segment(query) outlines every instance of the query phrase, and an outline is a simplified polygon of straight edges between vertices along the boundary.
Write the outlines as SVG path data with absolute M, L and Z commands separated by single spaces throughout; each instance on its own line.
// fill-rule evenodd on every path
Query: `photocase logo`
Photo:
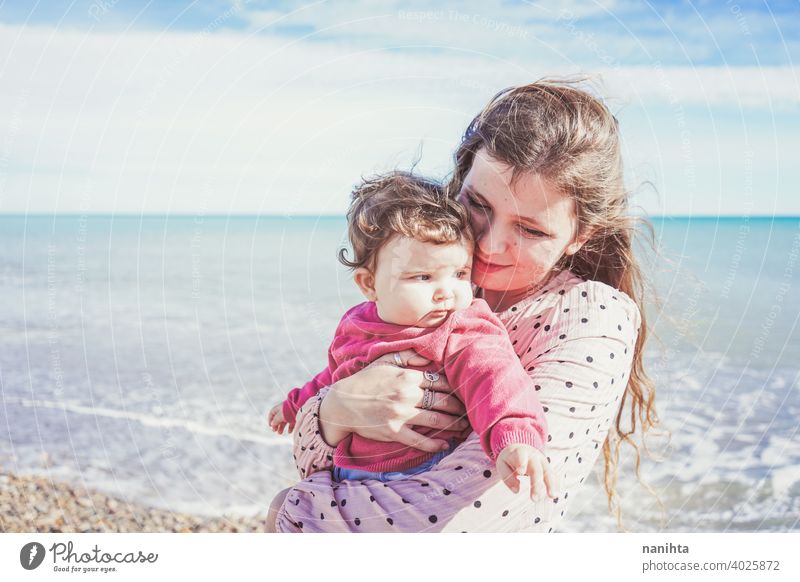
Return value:
M 45 549 L 42 544 L 35 542 L 30 542 L 23 546 L 20 552 L 20 562 L 23 568 L 27 570 L 34 570 L 42 563 L 45 557 Z

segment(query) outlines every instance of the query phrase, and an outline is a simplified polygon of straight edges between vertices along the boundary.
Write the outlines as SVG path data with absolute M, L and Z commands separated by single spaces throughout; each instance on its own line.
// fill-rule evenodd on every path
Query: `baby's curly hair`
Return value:
M 338 251 L 338 258 L 341 263 L 353 270 L 363 266 L 374 273 L 378 251 L 395 235 L 401 235 L 423 242 L 442 244 L 465 242 L 472 244 L 474 240 L 468 212 L 464 206 L 446 194 L 444 187 L 438 182 L 417 176 L 409 172 L 395 171 L 365 179 L 353 192 L 348 215 L 348 234 L 354 255 L 352 260 L 346 259 L 347 249 L 343 248 Z

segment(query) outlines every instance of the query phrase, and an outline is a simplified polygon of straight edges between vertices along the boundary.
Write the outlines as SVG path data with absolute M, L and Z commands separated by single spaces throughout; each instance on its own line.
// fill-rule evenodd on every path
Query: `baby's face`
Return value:
M 406 237 L 394 236 L 378 253 L 375 277 L 375 299 L 379 315 L 383 321 L 400 325 L 424 327 L 435 327 L 442 323 L 451 312 L 468 307 L 472 301 L 471 274 L 472 250 L 470 243 L 439 244 L 422 242 Z

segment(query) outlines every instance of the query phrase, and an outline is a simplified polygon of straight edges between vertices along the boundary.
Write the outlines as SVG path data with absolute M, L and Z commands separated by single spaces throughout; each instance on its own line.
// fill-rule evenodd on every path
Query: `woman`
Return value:
M 615 493 L 616 471 L 620 443 L 630 441 L 638 420 L 644 433 L 658 423 L 654 405 L 655 391 L 643 370 L 642 353 L 647 334 L 644 310 L 644 280 L 631 250 L 635 221 L 627 213 L 617 120 L 597 98 L 569 85 L 539 82 L 502 91 L 472 121 L 457 152 L 450 192 L 469 208 L 477 240 L 472 271 L 477 296 L 483 297 L 505 325 L 522 364 L 533 379 L 548 420 L 549 434 L 546 453 L 557 478 L 558 497 L 535 499 L 510 492 L 500 481 L 474 433 L 430 470 L 411 479 L 382 483 L 374 480 L 333 482 L 330 469 L 334 446 L 351 431 L 376 440 L 396 441 L 433 452 L 443 443 L 420 436 L 412 426 L 448 426 L 464 414 L 463 406 L 451 395 L 444 377 L 434 384 L 409 367 L 428 363 L 412 353 L 394 354 L 335 384 L 307 402 L 298 414 L 295 435 L 295 460 L 304 480 L 275 497 L 268 519 L 267 530 L 285 532 L 553 531 L 602 450 L 609 507 L 620 514 Z M 630 431 L 620 427 L 624 405 L 630 399 Z M 423 410 L 424 390 L 436 390 L 434 404 Z

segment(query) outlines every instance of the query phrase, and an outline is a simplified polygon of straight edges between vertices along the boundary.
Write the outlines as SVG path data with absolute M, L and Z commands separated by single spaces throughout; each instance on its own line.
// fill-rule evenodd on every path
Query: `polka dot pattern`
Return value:
M 566 272 L 553 279 L 551 285 L 499 315 L 520 355 L 520 362 L 534 381 L 531 386 L 547 411 L 548 430 L 547 451 L 550 466 L 559 468 L 560 499 L 532 502 L 510 492 L 498 478 L 494 465 L 486 456 L 475 433 L 432 469 L 411 479 L 381 483 L 375 480 L 334 482 L 330 476 L 334 450 L 320 437 L 317 413 L 325 388 L 298 411 L 293 451 L 299 474 L 308 476 L 292 488 L 278 514 L 278 531 L 440 532 L 531 531 L 556 531 L 574 491 L 579 488 L 599 458 L 602 463 L 602 446 L 616 412 L 629 375 L 640 318 L 634 304 L 623 293 L 599 282 L 583 282 Z

